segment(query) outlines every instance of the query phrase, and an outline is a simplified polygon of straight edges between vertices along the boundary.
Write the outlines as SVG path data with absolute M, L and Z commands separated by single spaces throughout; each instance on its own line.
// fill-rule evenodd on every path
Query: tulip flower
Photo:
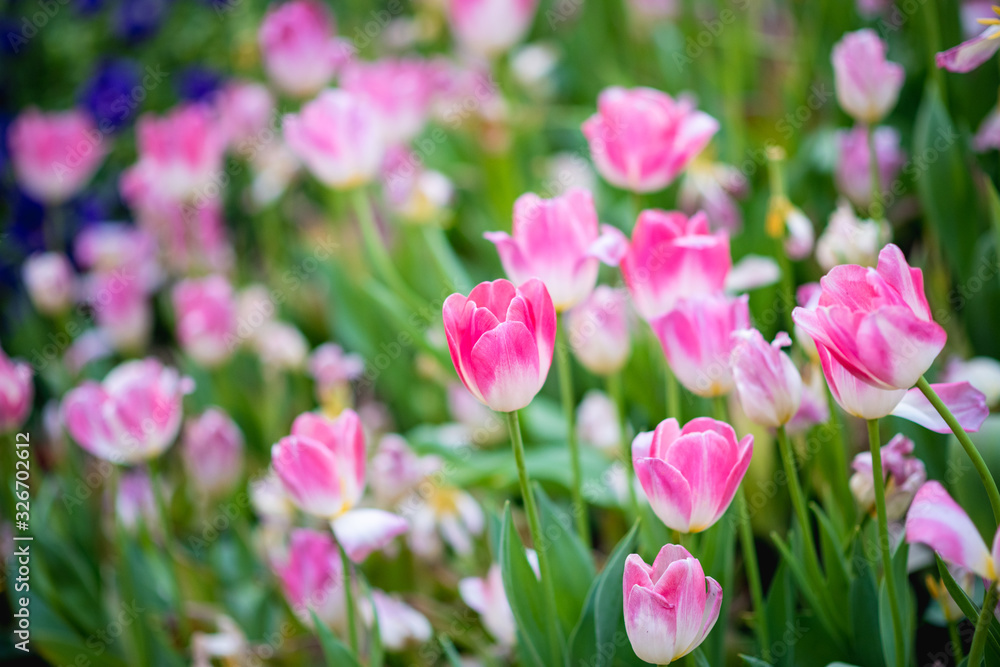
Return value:
M 869 128 L 863 125 L 857 125 L 848 132 L 838 132 L 838 157 L 835 177 L 837 189 L 855 205 L 862 208 L 868 208 L 872 202 L 871 160 L 868 142 L 868 134 Z M 874 130 L 875 149 L 879 172 L 879 184 L 887 194 L 906 161 L 905 153 L 900 146 L 900 134 L 892 127 L 879 127 Z
M 119 272 L 126 282 L 135 282 L 141 291 L 150 293 L 156 289 L 162 280 L 163 272 L 157 261 L 157 246 L 155 238 L 145 230 L 133 226 L 120 223 L 102 223 L 84 228 L 74 240 L 74 255 L 81 268 L 100 273 L 110 273 Z
M 0 385 L 3 389 L 0 393 L 0 434 L 7 433 L 20 427 L 26 419 L 31 408 L 34 396 L 33 377 L 32 369 L 27 363 L 10 359 L 0 348 Z
M 347 622 L 343 569 L 336 544 L 329 534 L 305 528 L 298 528 L 292 531 L 286 559 L 273 565 L 288 604 L 299 619 L 308 626 L 312 624 L 310 610 L 315 612 L 320 621 L 333 628 L 344 629 Z
M 964 360 L 954 356 L 947 363 L 940 377 L 943 382 L 949 383 L 966 381 L 983 393 L 988 406 L 993 406 L 1000 402 L 1000 362 L 990 357 L 980 356 Z
M 441 218 L 445 215 L 454 195 L 454 186 L 450 179 L 441 172 L 424 168 L 422 158 L 407 149 L 396 147 L 388 151 L 382 169 L 382 182 L 387 206 L 403 221 L 415 224 L 426 224 Z
M 90 115 L 80 110 L 46 113 L 30 107 L 14 119 L 7 131 L 7 141 L 15 177 L 19 186 L 31 197 L 45 204 L 61 204 L 81 191 L 99 168 L 111 144 L 98 129 Z
M 455 37 L 463 49 L 473 54 L 486 57 L 496 57 L 521 40 L 530 28 L 536 12 L 538 0 L 447 0 L 446 8 L 449 23 Z
M 843 109 L 858 122 L 873 125 L 883 119 L 896 104 L 905 76 L 903 66 L 886 60 L 887 46 L 873 29 L 863 29 L 845 35 L 834 47 L 832 55 L 837 99 Z
M 332 188 L 348 189 L 363 185 L 376 177 L 384 156 L 384 146 L 379 122 L 372 107 L 356 95 L 342 90 L 324 90 L 313 100 L 305 104 L 299 112 L 286 115 L 284 123 L 285 139 L 289 147 L 319 181 Z
M 728 237 L 725 232 L 709 233 L 707 217 L 702 212 L 689 217 L 677 211 L 645 210 L 638 217 L 630 242 L 623 242 L 606 254 L 605 261 L 612 263 L 619 259 L 623 277 L 638 312 L 645 319 L 651 322 L 670 311 L 679 300 L 689 297 L 713 293 L 722 290 L 732 264 Z
M 231 489 L 240 478 L 243 469 L 244 441 L 243 434 L 235 422 L 222 409 L 210 408 L 197 417 L 189 419 L 184 427 L 181 452 L 188 478 L 199 492 L 208 496 L 221 494 Z
M 326 343 L 317 347 L 310 356 L 308 362 L 309 373 L 315 381 L 317 398 L 322 405 L 330 403 L 343 405 L 348 399 L 349 385 L 351 381 L 360 377 L 364 370 L 364 360 L 356 354 L 346 354 L 340 346 L 333 343 Z
M 942 559 L 951 564 L 960 566 L 986 579 L 997 580 L 997 567 L 1000 562 L 1000 530 L 996 535 L 991 552 L 976 527 L 963 509 L 957 504 L 938 481 L 928 481 L 917 492 L 907 514 L 905 528 L 907 542 L 925 544 L 939 554 Z
M 620 423 L 618 406 L 608 395 L 593 388 L 586 393 L 577 410 L 576 428 L 579 441 L 602 451 L 613 458 L 619 456 L 622 440 L 622 431 Z
M 377 504 L 382 507 L 392 507 L 409 495 L 440 462 L 435 456 L 419 457 L 409 446 L 404 438 L 396 434 L 387 434 L 380 439 L 377 450 L 371 460 L 370 484 Z
M 914 445 L 913 441 L 898 433 L 890 442 L 881 447 L 881 458 L 885 479 L 880 481 L 885 487 L 886 516 L 889 521 L 896 521 L 902 519 L 915 495 L 927 479 L 926 470 L 922 461 L 913 455 Z M 855 456 L 852 465 L 854 472 L 849 482 L 851 491 L 863 511 L 875 516 L 875 494 L 872 456 L 870 452 L 861 452 Z
M 847 202 L 841 201 L 834 213 L 830 217 L 827 226 L 817 241 L 815 254 L 817 261 L 823 269 L 828 271 L 841 264 L 854 264 L 862 266 L 873 266 L 877 263 L 879 249 L 889 240 L 891 233 L 888 223 L 883 220 L 860 220 Z
M 283 438 L 272 449 L 272 465 L 293 502 L 306 513 L 330 520 L 334 534 L 352 561 L 361 562 L 372 552 L 385 546 L 394 538 L 407 530 L 407 522 L 400 517 L 382 510 L 355 507 L 363 494 L 366 480 L 366 456 L 365 441 L 360 419 L 353 410 L 347 409 L 334 421 L 313 413 L 302 413 L 293 423 L 290 435 Z
M 284 92 L 297 97 L 305 97 L 314 94 L 329 84 L 339 67 L 353 56 L 353 47 L 336 39 L 334 21 L 326 5 L 315 0 L 294 0 L 270 7 L 262 22 L 257 37 L 265 71 L 272 82 Z
M 269 126 L 275 119 L 275 100 L 268 88 L 262 84 L 248 81 L 233 81 L 220 90 L 213 101 L 220 120 L 220 124 L 227 134 L 230 145 L 239 153 L 253 155 L 257 153 L 259 144 L 268 143 L 264 141 L 271 136 Z
M 685 213 L 692 215 L 700 210 L 704 210 L 713 229 L 722 229 L 731 234 L 738 234 L 743 228 L 743 215 L 736 200 L 746 197 L 748 190 L 748 182 L 743 172 L 733 166 L 701 159 L 696 159 L 689 167 L 681 183 L 678 195 L 679 206 Z
M 645 661 L 658 665 L 666 665 L 692 652 L 703 642 L 718 620 L 723 594 L 721 586 L 714 579 L 705 576 L 701 563 L 682 546 L 667 544 L 662 547 L 652 565 L 647 565 L 638 554 L 630 554 L 626 560 L 623 577 L 624 616 L 626 632 L 636 656 Z
M 440 561 L 445 543 L 459 556 L 470 556 L 474 549 L 474 538 L 482 534 L 485 528 L 485 516 L 482 509 L 473 496 L 460 489 L 432 483 L 426 494 L 421 486 L 421 495 L 413 500 L 415 504 L 404 504 L 399 510 L 408 516 L 411 522 L 411 528 L 408 538 L 409 547 L 416 555 L 433 562 Z
M 496 245 L 505 271 L 513 283 L 519 285 L 534 277 L 543 282 L 551 297 L 556 310 L 561 312 L 581 301 L 593 291 L 597 279 L 599 261 L 592 252 L 596 244 L 608 242 L 608 238 L 599 238 L 598 219 L 591 192 L 573 189 L 562 195 L 545 200 L 532 193 L 522 195 L 514 204 L 513 225 L 513 236 L 503 232 L 486 232 L 484 237 Z M 620 236 L 620 231 L 608 232 Z
M 652 433 L 640 433 L 632 443 L 632 457 L 636 476 L 655 513 L 667 527 L 685 533 L 696 533 L 708 529 L 722 516 L 730 504 L 749 466 L 753 449 L 753 435 L 748 435 L 738 441 L 731 425 L 709 418 L 698 418 L 690 421 L 681 430 L 676 419 L 670 418 L 661 422 Z
M 570 345 L 575 355 L 582 365 L 593 373 L 604 376 L 618 372 L 625 366 L 631 352 L 631 340 L 627 296 L 624 291 L 601 284 L 584 300 L 568 312 L 566 322 Z
M 396 597 L 374 588 L 371 592 L 371 600 L 362 597 L 360 608 L 361 614 L 367 624 L 371 625 L 377 616 L 379 634 L 383 646 L 390 651 L 401 651 L 410 646 L 428 641 L 432 635 L 433 629 L 427 618 L 415 609 Z
M 1000 108 L 994 107 L 982 121 L 973 139 L 973 147 L 975 151 L 982 153 L 1000 149 Z
M 101 383 L 87 381 L 66 394 L 61 407 L 63 421 L 71 436 L 89 453 L 101 459 L 121 464 L 133 464 L 157 457 L 172 444 L 181 426 L 183 394 L 193 392 L 193 382 L 153 358 L 124 362 L 111 371 Z
M 731 358 L 735 344 L 732 333 L 750 327 L 748 296 L 730 297 L 720 294 L 683 299 L 666 315 L 652 322 L 653 329 L 662 345 L 671 369 L 685 388 L 698 395 L 709 398 L 728 394 L 734 386 Z
M 518 410 L 528 405 L 544 384 L 552 361 L 556 326 L 555 310 L 546 287 L 540 280 L 532 278 L 517 288 L 507 280 L 480 283 L 466 297 L 456 293 L 448 297 L 443 306 L 443 320 L 451 358 L 459 377 L 468 390 L 485 405 L 498 412 L 508 412 Z
M 41 313 L 48 315 L 57 315 L 69 309 L 75 299 L 76 279 L 72 266 L 65 254 L 57 252 L 46 252 L 32 255 L 26 259 L 22 268 L 23 281 L 29 296 L 36 309 Z
M 946 51 L 937 53 L 935 57 L 938 68 L 958 73 L 967 73 L 977 68 L 991 58 L 1000 48 L 1000 18 L 978 18 L 978 24 L 988 26 L 980 34 Z M 1000 13 L 995 7 L 994 12 Z
M 151 332 L 153 315 L 148 293 L 139 280 L 123 269 L 115 272 L 98 272 L 88 277 L 85 283 L 84 292 L 85 300 L 93 307 L 95 321 L 107 338 L 116 349 L 131 352 L 141 351 L 146 345 Z
M 786 425 L 797 412 L 802 398 L 802 381 L 798 369 L 786 353 L 780 349 L 791 345 L 791 340 L 787 333 L 780 332 L 771 344 L 767 343 L 757 329 L 745 329 L 732 334 L 736 341 L 731 360 L 735 386 L 742 408 L 751 421 L 769 427 L 776 427 Z
M 434 88 L 430 69 L 424 60 L 411 59 L 384 59 L 377 61 L 355 61 L 346 66 L 340 80 L 341 87 L 365 102 L 377 115 L 385 144 L 390 146 L 403 145 L 418 135 L 425 126 L 430 110 Z
M 285 322 L 277 321 L 266 321 L 255 331 L 251 340 L 253 346 L 265 368 L 274 371 L 300 370 L 306 362 L 308 353 L 308 342 L 300 331 L 295 327 Z
M 162 536 L 163 527 L 156 505 L 153 481 L 145 467 L 135 467 L 127 470 L 122 474 L 118 484 L 117 495 L 113 500 L 115 512 L 123 527 L 132 534 L 143 524 L 158 537 Z
M 706 146 L 719 128 L 718 122 L 706 113 L 696 110 L 690 100 L 673 98 L 658 90 L 642 87 L 630 89 L 611 87 L 600 93 L 597 113 L 584 122 L 582 130 L 588 142 L 596 168 L 603 178 L 616 187 L 641 193 L 659 191 L 668 186 Z
M 810 311 L 799 307 L 792 312 L 794 321 L 850 373 L 874 387 L 886 390 L 910 389 L 926 371 L 943 347 L 947 337 L 945 330 L 934 321 L 924 292 L 922 271 L 909 267 L 901 250 L 892 243 L 880 251 L 877 269 L 846 265 L 834 267 L 821 281 L 822 291 L 818 306 Z
M 502 646 L 514 646 L 517 640 L 516 624 L 503 585 L 501 570 L 499 564 L 492 564 L 486 578 L 468 577 L 459 581 L 458 588 L 460 596 L 465 604 L 479 614 L 484 627 Z
M 200 279 L 188 279 L 180 282 L 174 287 L 172 295 L 176 316 L 177 338 L 187 353 L 197 362 L 208 367 L 215 367 L 225 361 L 233 351 L 236 331 L 236 305 L 232 287 L 223 276 L 215 275 Z

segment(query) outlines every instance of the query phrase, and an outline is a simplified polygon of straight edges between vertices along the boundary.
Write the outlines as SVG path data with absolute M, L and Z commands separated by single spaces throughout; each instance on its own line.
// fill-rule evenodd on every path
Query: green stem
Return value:
M 667 418 L 675 418 L 679 423 L 683 423 L 682 411 L 681 404 L 680 385 L 668 362 L 664 356 L 665 379 L 667 410 Z
M 354 656 L 358 656 L 358 648 L 359 644 L 358 640 L 356 624 L 356 609 L 352 586 L 352 564 L 342 544 L 338 541 L 338 548 L 341 560 L 343 573 L 343 582 L 345 594 L 345 602 L 348 625 L 349 645 Z
M 873 473 L 879 542 L 884 577 L 890 604 L 897 667 L 902 667 L 905 663 L 905 650 L 901 616 L 898 603 L 888 531 L 888 524 L 885 503 L 885 493 L 880 441 L 878 419 L 869 419 L 867 423 L 870 449 L 872 457 Z
M 560 317 L 557 329 L 556 352 L 563 410 L 566 423 L 572 475 L 571 487 L 577 531 L 588 550 L 591 545 L 587 506 L 582 494 L 582 479 L 578 438 L 576 433 L 575 404 L 571 363 L 565 329 L 565 319 Z
M 957 624 L 954 619 L 948 618 L 947 621 L 950 639 L 952 644 L 952 651 L 956 664 L 960 664 L 964 658 L 964 654 L 962 640 L 958 630 Z
M 875 137 L 875 126 L 872 124 L 867 126 L 867 144 L 869 152 L 869 164 L 871 183 L 871 202 L 869 206 L 869 217 L 877 222 L 883 220 L 884 212 L 882 202 L 882 191 Z
M 179 561 L 178 556 L 173 544 L 170 518 L 159 480 L 161 471 L 158 460 L 152 458 L 148 463 L 148 472 L 152 489 L 158 517 L 162 526 L 164 543 L 168 565 L 167 569 L 170 577 L 177 610 L 178 630 L 185 645 L 190 635 L 190 631 L 184 608 L 184 597 L 177 569 Z
M 935 54 L 941 50 L 941 41 L 939 25 L 939 14 L 936 0 L 926 0 L 926 12 L 924 20 L 927 37 L 927 45 L 929 56 L 928 68 L 941 96 L 942 103 L 947 107 L 947 92 L 945 80 L 942 72 L 936 63 Z
M 525 462 L 524 448 L 517 410 L 506 413 L 508 426 L 515 458 L 521 490 L 529 525 L 529 530 L 538 559 L 542 586 L 545 591 L 548 610 L 547 619 L 549 630 L 553 637 L 558 636 L 556 598 L 551 573 L 548 548 L 542 537 L 539 513 L 535 501 Z M 557 641 L 550 642 L 552 649 L 552 665 L 560 664 Z
M 998 601 L 998 582 L 993 581 L 985 594 L 983 603 L 977 623 L 970 650 L 968 667 L 979 667 L 983 661 L 986 639 L 991 621 Z
M 631 442 L 629 436 L 628 422 L 624 398 L 623 383 L 621 371 L 617 371 L 607 377 L 607 385 L 608 393 L 615 405 L 618 412 L 621 443 L 621 454 L 626 472 L 630 502 L 634 515 L 633 519 L 641 516 L 641 512 L 634 482 L 635 476 L 631 452 Z
M 996 520 L 1000 522 L 1000 492 L 994 479 L 987 465 L 975 445 L 959 422 L 940 398 L 924 377 L 920 377 L 916 385 L 935 408 L 950 428 L 971 460 L 985 487 Z
M 770 642 L 766 619 L 766 611 L 763 600 L 763 592 L 749 511 L 745 495 L 744 486 L 741 482 L 737 492 L 737 510 L 740 521 L 740 538 L 747 578 L 754 610 L 754 626 L 762 656 L 765 660 L 770 660 Z

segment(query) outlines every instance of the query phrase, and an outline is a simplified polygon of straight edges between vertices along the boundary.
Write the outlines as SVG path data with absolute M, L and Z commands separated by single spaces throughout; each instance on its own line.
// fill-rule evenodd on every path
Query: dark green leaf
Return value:
M 327 667 L 360 667 L 360 664 L 349 648 L 336 638 L 327 626 L 321 622 L 313 610 L 310 610 L 311 617 L 325 657 Z
M 550 638 L 546 630 L 550 626 L 547 622 L 547 606 L 543 589 L 527 559 L 525 549 L 513 523 L 509 501 L 505 506 L 499 548 L 499 559 L 504 587 L 519 633 L 525 652 L 533 664 L 544 666 L 543 656 L 551 656 Z
M 569 512 L 564 511 L 551 502 L 542 490 L 540 485 L 535 484 L 535 495 L 539 508 L 544 544 L 535 546 L 536 550 L 547 548 L 550 560 L 554 565 L 552 574 L 557 595 L 557 604 L 560 620 L 566 633 L 571 632 L 579 617 L 592 582 L 595 576 L 594 564 L 588 551 L 574 531 L 574 519 Z

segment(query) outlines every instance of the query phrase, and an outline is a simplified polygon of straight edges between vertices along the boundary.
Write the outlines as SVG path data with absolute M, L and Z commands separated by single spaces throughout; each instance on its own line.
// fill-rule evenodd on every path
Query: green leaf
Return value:
M 878 657 L 883 655 L 879 627 L 878 602 L 878 590 L 874 574 L 865 560 L 859 560 L 856 575 L 851 583 L 849 591 L 851 623 L 854 637 L 855 657 L 861 667 L 881 667 L 882 662 Z
M 823 567 L 826 572 L 826 585 L 831 594 L 835 607 L 839 609 L 846 609 L 849 601 L 850 578 L 845 560 L 845 550 L 840 540 L 838 532 L 832 522 L 819 505 L 811 502 L 811 508 L 818 521 L 823 562 Z
M 438 636 L 438 640 L 441 645 L 450 667 L 462 667 L 461 659 L 451 640 L 447 635 L 442 634 Z
M 908 544 L 903 541 L 892 558 L 893 573 L 897 586 L 897 602 L 902 622 L 903 642 L 905 653 L 903 664 L 910 664 L 916 628 L 916 601 L 906 575 L 906 562 L 908 551 Z M 883 655 L 887 665 L 897 665 L 890 602 L 885 577 L 879 586 L 879 626 L 882 639 Z
M 975 623 L 981 607 L 975 603 L 961 586 L 956 582 L 947 566 L 939 556 L 935 554 L 938 570 L 942 580 L 949 594 L 969 620 Z M 987 638 L 987 651 L 991 650 L 1000 657 L 1000 626 L 994 617 L 991 621 Z
M 543 539 L 545 543 L 541 545 L 535 545 L 535 549 L 548 549 L 550 561 L 555 564 L 552 574 L 557 597 L 557 606 L 560 620 L 566 633 L 571 632 L 578 620 L 592 582 L 596 575 L 592 559 L 588 551 L 574 530 L 574 520 L 571 515 L 555 505 L 542 490 L 540 485 L 535 484 L 535 495 L 539 508 Z
M 323 651 L 327 667 L 360 667 L 360 664 L 349 648 L 336 638 L 327 626 L 321 622 L 314 611 L 310 609 L 310 614 Z
M 786 628 L 795 627 L 796 613 L 796 597 L 790 570 L 786 562 L 780 562 L 772 580 L 765 604 L 768 626 L 775 635 Z M 778 660 L 777 664 L 790 667 L 795 664 L 795 643 L 788 643 L 785 652 Z M 770 641 L 773 647 L 777 637 L 771 637 Z
M 743 664 L 752 667 L 773 667 L 772 663 L 770 663 L 758 658 L 743 654 L 740 654 L 739 656 L 743 662 Z
M 527 559 L 525 548 L 513 524 L 511 509 L 509 501 L 505 506 L 499 546 L 499 560 L 504 587 L 519 632 L 520 642 L 532 664 L 544 667 L 545 663 L 541 656 L 551 656 L 550 641 L 559 639 L 548 637 L 545 629 L 549 627 L 546 620 L 547 608 L 544 591 Z

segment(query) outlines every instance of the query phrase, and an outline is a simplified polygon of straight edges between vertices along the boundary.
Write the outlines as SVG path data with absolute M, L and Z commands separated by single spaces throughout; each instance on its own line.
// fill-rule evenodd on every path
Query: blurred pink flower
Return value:
M 176 318 L 177 338 L 185 351 L 197 362 L 207 367 L 215 367 L 224 362 L 235 349 L 236 317 L 236 304 L 232 287 L 227 279 L 219 274 L 197 279 L 185 279 L 174 286 L 172 297 Z
M 197 417 L 189 418 L 184 426 L 181 452 L 188 478 L 200 493 L 210 496 L 220 495 L 232 489 L 241 477 L 244 465 L 244 437 L 237 424 L 222 409 L 210 407 Z
M 494 562 L 490 568 L 485 578 L 469 577 L 461 579 L 458 586 L 460 596 L 465 604 L 479 614 L 484 627 L 502 646 L 511 647 L 517 643 L 516 623 L 504 589 L 500 566 Z
M 263 19 L 258 34 L 258 41 L 265 71 L 272 82 L 284 92 L 297 97 L 306 97 L 314 94 L 329 84 L 340 66 L 351 59 L 354 54 L 353 44 L 335 38 L 334 19 L 324 4 L 315 0 L 292 0 L 271 6 Z
M 993 358 L 984 356 L 979 356 L 964 360 L 958 357 L 951 357 L 946 364 L 940 376 L 941 382 L 950 383 L 966 381 L 984 394 L 988 406 L 993 406 L 1000 402 L 1000 362 Z
M 886 444 L 881 447 L 885 492 L 886 513 L 889 521 L 897 521 L 903 518 L 914 496 L 927 479 L 925 466 L 922 461 L 913 455 L 914 445 L 913 441 L 901 434 L 897 434 Z M 862 510 L 874 516 L 876 512 L 873 465 L 871 452 L 861 452 L 855 456 L 851 466 L 855 471 L 850 480 L 850 489 Z
M 76 296 L 76 278 L 73 268 L 65 254 L 58 252 L 45 252 L 31 255 L 25 261 L 22 267 L 22 277 L 29 296 L 36 309 L 41 313 L 48 315 L 56 315 L 64 312 L 71 307 Z
M 310 611 L 314 612 L 321 622 L 337 630 L 345 630 L 347 623 L 343 568 L 336 544 L 330 534 L 306 528 L 296 528 L 291 534 L 287 558 L 272 565 L 288 603 L 296 615 L 304 624 L 311 626 L 312 622 Z
M 836 173 L 837 189 L 859 208 L 867 208 L 872 202 L 872 185 L 870 155 L 867 136 L 868 128 L 863 125 L 857 125 L 849 131 L 841 131 L 837 134 L 839 154 Z M 893 128 L 884 126 L 876 128 L 874 139 L 880 177 L 879 181 L 882 192 L 889 192 L 900 170 L 906 161 L 905 152 L 901 149 L 899 133 Z
M 987 115 L 981 123 L 973 139 L 973 147 L 978 152 L 985 152 L 1000 149 L 1000 109 L 994 107 Z
M 736 200 L 746 197 L 748 190 L 748 183 L 745 175 L 735 167 L 726 164 L 696 159 L 687 170 L 681 182 L 678 198 L 680 208 L 690 216 L 703 209 L 713 229 L 722 229 L 731 234 L 738 234 L 742 229 L 744 217 Z
M 987 26 L 982 32 L 962 43 L 945 51 L 936 54 L 936 63 L 939 68 L 958 73 L 967 73 L 977 68 L 991 58 L 1000 48 L 1000 20 L 995 17 L 977 19 L 978 24 Z
M 85 282 L 84 295 L 93 310 L 95 322 L 117 350 L 128 352 L 140 352 L 148 342 L 152 328 L 153 314 L 148 292 L 137 278 L 125 269 L 120 270 L 96 272 L 88 276 Z
M 406 222 L 421 224 L 431 222 L 442 217 L 452 200 L 454 193 L 454 186 L 450 179 L 441 172 L 424 168 L 422 157 L 402 147 L 395 147 L 388 151 L 382 169 L 382 182 L 386 203 L 393 212 Z
M 886 59 L 887 46 L 874 30 L 868 28 L 846 34 L 833 48 L 832 59 L 834 69 L 836 95 L 841 107 L 857 121 L 871 125 L 883 119 L 896 105 L 905 76 L 905 72 L 902 66 Z
M 103 133 L 98 128 L 89 114 L 80 110 L 60 112 L 42 112 L 32 107 L 17 116 L 7 130 L 7 141 L 15 176 L 19 186 L 30 196 L 45 204 L 60 204 L 71 198 L 85 187 L 102 163 L 108 150 Z
M 598 171 L 611 185 L 636 192 L 652 192 L 661 190 L 671 183 L 705 147 L 719 128 L 718 122 L 710 116 L 696 109 L 690 100 L 682 98 L 676 100 L 663 92 L 649 88 L 632 88 L 610 87 L 601 93 L 598 100 L 598 112 L 583 123 L 582 130 L 590 146 L 591 154 Z
M 425 61 L 415 58 L 385 59 L 375 61 L 355 61 L 346 66 L 340 80 L 341 87 L 367 104 L 376 113 L 384 143 L 388 146 L 402 145 L 416 137 L 425 126 L 430 110 L 434 88 L 433 74 Z
M 364 371 L 364 360 L 359 355 L 345 353 L 342 347 L 333 343 L 324 343 L 316 348 L 309 357 L 308 365 L 310 374 L 315 380 L 318 395 L 323 396 L 344 386 L 361 376 Z
M 963 567 L 986 579 L 997 580 L 997 567 L 1000 563 L 1000 530 L 996 535 L 991 552 L 977 529 L 967 514 L 951 497 L 938 481 L 928 481 L 916 493 L 906 519 L 906 540 L 910 543 L 922 543 L 935 550 L 945 562 Z
M 24 423 L 31 409 L 34 396 L 33 375 L 31 367 L 25 362 L 10 359 L 0 348 L 0 435 L 17 429 Z
M 855 214 L 850 204 L 842 200 L 830 217 L 827 225 L 816 243 L 815 254 L 817 262 L 824 270 L 829 271 L 840 264 L 852 264 L 869 267 L 876 265 L 880 249 L 890 240 L 891 230 L 886 220 L 861 220 Z
M 147 469 L 143 467 L 135 467 L 123 472 L 119 481 L 117 496 L 113 499 L 115 511 L 118 519 L 128 531 L 135 532 L 142 523 L 157 536 L 162 535 L 163 528 L 157 509 L 152 481 Z
M 742 407 L 748 418 L 755 423 L 770 427 L 782 426 L 788 423 L 798 411 L 802 398 L 802 380 L 798 370 L 788 355 L 780 348 L 790 346 L 792 342 L 787 333 L 781 331 L 769 345 L 757 329 L 745 329 L 732 333 L 737 341 L 732 354 L 732 364 L 735 387 Z
M 379 633 L 383 646 L 390 651 L 401 651 L 410 646 L 428 641 L 432 635 L 433 629 L 427 618 L 421 613 L 395 596 L 386 593 L 378 589 L 371 589 L 371 599 L 363 598 L 360 602 L 360 612 L 367 624 L 372 625 L 377 615 Z
M 268 128 L 271 123 L 277 124 L 275 99 L 265 85 L 251 81 L 235 80 L 226 84 L 213 99 L 215 111 L 218 115 L 220 129 L 226 133 L 230 146 L 242 155 L 255 155 L 268 141 L 277 141 L 276 127 Z M 265 133 L 269 129 L 275 131 Z
M 448 20 L 455 38 L 465 51 L 481 56 L 494 57 L 499 55 L 521 40 L 531 27 L 539 0 L 446 0 Z
M 626 291 L 599 284 L 588 297 L 568 311 L 565 324 L 570 345 L 578 361 L 591 372 L 600 375 L 608 375 L 620 371 L 626 364 L 631 352 L 631 340 L 628 299 Z

